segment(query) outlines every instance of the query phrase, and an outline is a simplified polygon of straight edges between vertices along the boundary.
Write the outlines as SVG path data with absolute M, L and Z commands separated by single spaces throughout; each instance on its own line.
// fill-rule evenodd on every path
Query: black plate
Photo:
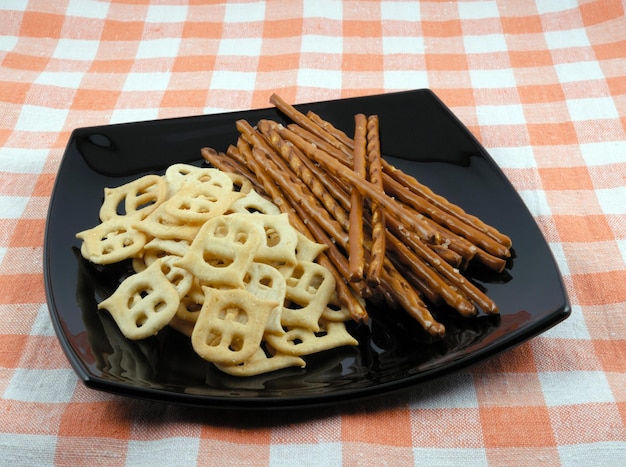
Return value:
M 288 369 L 257 377 L 239 378 L 225 375 L 195 355 L 188 340 L 169 328 L 148 340 L 137 342 L 124 339 L 107 312 L 97 312 L 97 303 L 114 290 L 123 271 L 119 266 L 96 267 L 81 258 L 75 233 L 98 224 L 98 212 L 105 186 L 117 186 L 146 173 L 162 173 L 165 167 L 178 161 L 201 164 L 200 147 L 209 146 L 222 151 L 238 137 L 234 122 L 243 117 L 253 124 L 263 117 L 285 121 L 275 108 L 202 116 L 75 129 L 68 143 L 51 198 L 45 236 L 44 271 L 48 306 L 56 333 L 73 368 L 88 387 L 147 399 L 219 408 L 235 409 L 302 407 L 342 403 L 405 388 L 466 367 L 512 347 L 550 328 L 571 314 L 569 303 L 556 263 L 535 221 L 506 177 L 472 135 L 429 89 L 299 105 L 300 110 L 312 110 L 351 135 L 356 113 L 379 114 L 383 156 L 431 188 L 512 237 L 514 257 L 501 275 L 474 268 L 468 273 L 500 306 L 501 316 L 464 320 L 442 307 L 433 311 L 448 328 L 444 340 L 431 339 L 406 313 L 370 306 L 371 321 L 368 326 L 349 326 L 361 344 L 356 348 L 341 348 L 310 357 L 306 369 Z

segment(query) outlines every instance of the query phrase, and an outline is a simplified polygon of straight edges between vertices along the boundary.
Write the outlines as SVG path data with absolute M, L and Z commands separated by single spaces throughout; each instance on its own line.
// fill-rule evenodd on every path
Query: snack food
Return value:
M 307 363 L 299 355 L 357 343 L 345 330 L 344 322 L 351 317 L 336 295 L 335 278 L 327 269 L 314 262 L 326 248 L 294 229 L 278 207 L 257 193 L 248 179 L 213 168 L 204 168 L 183 164 L 176 164 L 166 169 L 164 176 L 147 175 L 120 187 L 105 189 L 105 200 L 100 211 L 100 224 L 76 235 L 83 241 L 81 252 L 86 259 L 102 265 L 129 260 L 135 273 L 124 279 L 114 293 L 99 304 L 97 309 L 109 311 L 125 338 L 137 340 L 155 335 L 168 325 L 189 337 L 193 348 L 199 356 L 213 363 L 224 372 L 239 376 L 248 376 L 291 366 L 303 366 Z M 296 330 L 307 335 L 306 345 L 299 348 L 296 341 L 274 340 Z M 331 322 L 332 338 L 319 331 L 322 323 Z M 289 346 L 286 353 L 269 343 L 272 339 L 282 347 Z
M 461 273 L 472 260 L 500 273 L 510 257 L 511 239 L 437 194 L 382 159 L 377 115 L 356 114 L 354 140 L 314 113 L 303 114 L 274 94 L 270 101 L 294 123 L 287 125 L 263 119 L 254 126 L 242 119 L 235 123 L 241 137 L 223 153 L 207 147 L 200 152 L 213 168 L 174 163 L 163 176 L 151 175 L 106 191 L 100 214 L 101 225 L 76 234 L 83 241 L 81 252 L 87 259 L 102 265 L 129 259 L 136 274 L 125 280 L 113 295 L 98 306 L 109 311 L 126 337 L 138 339 L 152 335 L 168 325 L 190 337 L 194 350 L 228 374 L 242 376 L 307 364 L 301 356 L 339 346 L 358 344 L 345 328 L 344 321 L 368 322 L 366 301 L 383 302 L 406 311 L 431 335 L 444 336 L 445 328 L 432 314 L 428 303 L 445 303 L 464 317 L 498 313 L 497 304 Z
M 239 168 L 277 204 L 299 230 L 328 248 L 321 259 L 335 275 L 342 299 L 355 321 L 368 321 L 362 299 L 382 301 L 395 308 L 402 308 L 412 316 L 432 335 L 444 335 L 445 327 L 434 318 L 425 302 L 445 303 L 462 315 L 470 318 L 482 311 L 488 314 L 498 313 L 498 307 L 487 295 L 461 273 L 471 261 L 476 261 L 497 272 L 502 272 L 510 255 L 511 242 L 510 238 L 436 194 L 413 178 L 392 166 L 381 157 L 377 115 L 356 115 L 354 140 L 312 111 L 305 115 L 274 93 L 269 100 L 293 123 L 286 125 L 266 120 L 258 122 L 256 128 L 243 119 L 235 123 L 241 135 L 235 146 L 231 146 L 224 156 L 204 147 L 202 153 L 213 165 Z M 365 172 L 361 162 L 366 151 Z

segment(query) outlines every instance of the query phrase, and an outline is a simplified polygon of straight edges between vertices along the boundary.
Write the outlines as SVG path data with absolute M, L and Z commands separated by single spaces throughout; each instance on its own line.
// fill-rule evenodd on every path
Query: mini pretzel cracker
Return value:
M 249 292 L 239 289 L 228 289 L 220 290 L 204 286 L 205 300 L 193 330 L 191 339 L 194 350 L 204 359 L 217 363 L 232 365 L 240 364 L 253 356 L 261 343 L 268 316 L 279 303 L 257 298 Z
M 190 271 L 202 282 L 220 286 L 236 287 L 243 288 L 244 284 L 243 279 L 253 260 L 257 250 L 266 237 L 262 226 L 249 220 L 250 215 L 232 214 L 232 215 L 216 217 L 206 222 L 200 230 L 184 257 L 175 264 Z
M 237 376 L 248 376 L 289 367 L 305 367 L 305 361 L 297 355 L 288 355 L 273 347 L 267 339 L 284 335 L 286 330 L 296 327 L 308 334 L 318 332 L 321 317 L 345 328 L 343 321 L 350 319 L 350 313 L 337 301 L 334 276 L 325 268 L 313 262 L 328 248 L 315 242 L 292 227 L 287 214 L 257 192 L 248 177 L 179 163 L 166 169 L 164 176 L 149 175 L 117 188 L 107 189 L 101 213 L 103 223 L 76 236 L 83 240 L 81 250 L 86 258 L 103 265 L 130 258 L 135 274 L 127 277 L 112 295 L 97 307 L 110 312 L 123 335 L 131 339 L 142 339 L 155 334 L 168 325 L 189 338 L 196 353 L 226 373 Z M 320 341 L 319 349 L 324 350 L 333 344 L 328 338 Z M 315 345 L 310 343 L 306 348 L 313 353 Z
M 314 331 L 319 330 L 318 322 L 327 305 L 335 292 L 335 279 L 327 269 L 315 263 L 309 262 L 299 262 L 291 276 L 287 278 L 286 300 L 282 316 L 283 325 L 305 327 Z
M 194 279 L 193 275 L 187 270 L 175 265 L 175 263 L 179 258 L 175 256 L 167 256 L 158 260 L 162 273 L 175 288 L 180 298 L 185 297 L 193 285 Z
M 276 334 L 280 334 L 284 333 L 281 323 L 281 319 L 282 305 L 285 299 L 287 287 L 286 281 L 280 271 L 273 267 L 267 264 L 254 262 L 250 267 L 244 279 L 246 284 L 245 289 L 256 297 L 275 302 L 277 303 L 276 307 L 272 310 L 265 326 L 265 332 Z
M 233 189 L 233 178 L 224 172 L 213 168 L 202 168 L 186 164 L 173 164 L 167 168 L 164 177 L 166 181 L 168 189 L 168 199 L 170 198 L 180 190 L 183 184 L 187 184 L 191 183 L 212 185 L 220 188 L 224 188 L 225 192 Z
M 183 297 L 181 297 L 179 305 L 175 315 L 177 319 L 190 323 L 196 323 L 200 311 L 204 302 L 204 293 L 200 284 L 195 282 L 189 292 Z
M 194 239 L 200 227 L 200 225 L 188 224 L 173 216 L 167 212 L 162 204 L 143 220 L 132 225 L 137 229 L 152 237 L 163 239 L 186 240 L 190 242 Z
M 291 328 L 282 336 L 267 335 L 267 339 L 271 346 L 284 354 L 291 355 L 302 356 L 345 345 L 358 345 L 358 341 L 348 333 L 343 322 L 335 322 L 320 320 L 318 331 L 314 331 L 308 328 L 298 327 Z
M 168 199 L 164 205 L 164 210 L 172 216 L 182 223 L 201 224 L 212 218 L 220 215 L 227 211 L 234 201 L 244 196 L 244 194 L 232 191 L 232 183 L 229 189 L 222 186 L 205 183 L 184 183 L 179 190 L 172 197 Z
M 350 320 L 351 316 L 349 308 L 342 303 L 338 296 L 336 292 L 331 298 L 329 302 L 322 313 L 320 318 L 326 321 L 339 322 L 344 322 Z
M 280 209 L 274 204 L 265 198 L 261 196 L 255 191 L 251 191 L 243 197 L 234 201 L 230 207 L 229 212 L 234 213 L 254 213 L 256 212 L 269 215 L 277 215 L 281 213 Z
M 162 177 L 155 175 L 147 175 L 121 186 L 114 188 L 104 188 L 104 200 L 99 213 L 100 220 L 104 222 L 111 219 L 119 217 L 132 217 L 142 219 L 152 212 L 165 200 L 167 193 L 167 185 L 165 181 Z
M 163 239 L 156 237 L 147 242 L 144 248 L 147 250 L 152 250 L 163 253 L 164 255 L 183 256 L 188 250 L 191 242 L 181 239 Z
M 305 261 L 312 262 L 326 249 L 325 245 L 314 242 L 304 235 L 298 232 L 298 243 L 296 249 L 296 256 L 299 261 Z
M 296 249 L 298 242 L 298 237 L 294 229 L 290 226 L 287 214 L 280 214 L 275 216 L 266 215 L 262 216 L 249 216 L 250 220 L 257 222 L 261 225 L 265 233 L 264 240 L 256 252 L 254 257 L 256 261 L 270 263 L 278 263 L 295 264 L 296 260 Z
M 136 256 L 142 249 L 146 242 L 146 236 L 134 228 L 122 218 L 113 218 L 102 223 L 95 227 L 76 234 L 76 237 L 82 240 L 81 253 L 84 257 L 97 264 L 105 265 L 115 263 Z
M 129 277 L 122 282 L 113 295 L 100 303 L 98 309 L 107 309 L 118 325 L 125 337 L 135 340 L 146 338 L 156 334 L 167 325 L 175 314 L 179 303 L 179 295 L 176 289 L 163 274 L 160 263 L 156 262 L 145 270 Z

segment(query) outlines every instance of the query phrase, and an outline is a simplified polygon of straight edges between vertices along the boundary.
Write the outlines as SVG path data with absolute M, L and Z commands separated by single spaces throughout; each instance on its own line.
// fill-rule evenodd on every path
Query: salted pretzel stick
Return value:
M 446 230 L 442 230 L 440 225 L 426 217 L 422 219 L 433 228 L 440 232 L 445 232 L 452 243 L 451 249 L 461 255 L 467 263 L 475 257 L 478 250 L 473 243 L 456 234 L 453 234 Z M 345 165 L 350 165 L 351 161 L 342 153 L 335 148 L 328 144 L 323 140 L 304 129 L 295 125 L 289 125 L 285 132 L 290 131 L 304 140 L 314 145 L 320 149 L 328 153 Z M 401 185 L 388 174 L 383 172 L 383 178 L 388 195 L 403 196 L 408 192 L 408 188 Z M 495 259 L 492 255 L 480 253 L 479 257 L 484 264 L 496 271 L 502 271 L 506 263 L 500 260 Z M 426 215 L 433 206 L 423 208 L 423 210 Z M 494 244 L 492 244 L 494 248 L 499 248 Z M 385 165 L 384 159 L 380 160 Z M 462 231 L 462 226 L 458 228 Z
M 347 212 L 350 210 L 350 194 L 345 186 L 341 184 L 335 179 L 327 175 L 322 168 L 317 165 L 298 148 L 290 142 L 283 139 L 293 152 L 300 160 L 303 164 L 307 166 L 311 173 L 323 184 L 326 189 L 332 196 L 335 201 Z
M 438 290 L 440 295 L 445 298 L 448 303 L 457 309 L 462 314 L 466 316 L 475 312 L 475 308 L 471 304 L 452 289 L 441 279 L 437 277 L 434 271 L 423 265 L 420 259 L 416 257 L 410 252 L 403 251 L 404 257 L 409 258 L 409 262 L 415 262 L 421 264 L 420 276 L 427 279 L 428 284 Z M 276 149 L 285 148 L 281 141 L 274 132 L 265 125 L 260 122 L 258 126 L 260 130 L 273 145 Z M 284 186 L 284 182 L 278 182 L 283 190 L 290 190 Z M 311 189 L 312 182 L 308 182 L 307 184 Z M 264 166 L 270 167 L 266 160 Z M 273 174 L 280 170 L 274 169 Z M 309 220 L 308 225 L 313 221 Z M 358 142 L 358 137 L 354 139 Z
M 467 213 L 457 205 L 449 202 L 446 198 L 436 194 L 426 186 L 420 183 L 413 177 L 400 170 L 397 169 L 383 159 L 382 163 L 384 172 L 393 177 L 412 190 L 426 198 L 442 209 L 450 212 L 455 215 L 474 228 L 485 233 L 509 249 L 512 244 L 511 239 L 477 217 Z M 326 130 L 326 135 L 318 133 L 320 131 L 313 131 L 319 138 L 331 142 L 333 146 L 347 153 L 345 149 L 352 147 L 349 141 L 349 137 L 329 123 L 317 116 L 308 119 L 316 124 L 315 129 L 319 129 Z M 295 108 L 276 97 L 276 102 L 280 102 L 280 108 L 277 104 L 278 109 L 290 117 L 299 113 Z M 339 133 L 343 133 L 344 137 L 334 137 Z M 344 147 L 338 146 L 336 142 L 341 142 Z M 300 123 L 301 118 L 299 115 L 297 123 Z M 302 125 L 306 129 L 311 129 L 306 125 Z
M 396 298 L 406 312 L 416 319 L 429 334 L 436 336 L 442 336 L 446 333 L 444 325 L 436 321 L 418 294 L 397 270 L 386 266 L 385 272 L 381 277 L 382 284 L 387 288 L 394 291 L 394 298 Z
M 353 164 L 353 152 L 349 155 L 346 154 L 332 145 L 322 138 L 321 138 L 308 130 L 296 124 L 289 124 L 286 128 L 303 139 L 303 140 L 315 145 L 321 150 L 326 152 L 338 160 L 343 164 L 351 168 Z
M 487 296 L 469 281 L 455 268 L 443 260 L 426 245 L 415 235 L 411 232 L 406 230 L 396 219 L 390 218 L 388 223 L 389 231 L 399 238 L 420 257 L 422 258 L 444 278 L 464 293 L 488 314 L 498 313 L 497 305 Z
M 447 263 L 456 268 L 461 267 L 463 259 L 461 255 L 451 249 L 445 244 L 438 245 L 428 244 L 427 246 Z
M 310 203 L 302 203 L 298 201 L 303 197 L 308 196 L 313 196 L 304 193 L 302 188 L 292 181 L 288 181 L 289 177 L 284 175 L 284 170 L 276 164 L 275 159 L 269 158 L 265 152 L 257 147 L 253 147 L 249 155 L 250 157 L 249 163 L 259 178 L 263 177 L 263 186 L 270 191 L 266 186 L 268 181 L 274 187 L 270 192 L 281 195 L 272 200 L 277 204 L 282 211 L 284 200 L 294 200 L 286 205 L 291 207 L 292 215 L 297 214 L 304 220 L 302 213 L 307 211 L 303 206 L 310 206 Z M 327 253 L 333 262 L 342 273 L 348 270 L 344 255 L 337 248 L 335 242 L 327 236 L 326 230 L 324 235 L 329 240 L 319 243 L 323 243 L 328 247 Z M 308 221 L 304 223 L 308 226 L 310 233 L 315 233 L 312 223 Z M 319 234 L 314 236 L 316 240 L 323 237 Z
M 475 257 L 480 259 L 480 261 L 494 271 L 501 272 L 505 266 L 506 262 L 482 251 L 469 241 L 462 237 L 449 231 L 427 217 L 423 217 L 423 221 L 427 223 L 432 228 L 445 235 L 445 240 L 450 241 L 450 250 L 462 257 L 463 262 L 468 263 Z M 298 136 L 334 157 L 345 165 L 350 165 L 351 161 L 340 151 L 328 144 L 323 140 L 297 125 L 289 125 L 286 131 L 291 131 Z M 388 191 L 394 186 L 400 186 L 389 174 L 383 172 L 383 179 Z M 406 192 L 409 188 L 403 187 L 401 192 Z M 449 262 L 459 261 L 458 257 Z M 383 167 L 386 162 L 382 159 Z
M 372 243 L 370 254 L 370 259 L 366 276 L 369 286 L 377 286 L 380 282 L 380 275 L 383 266 L 383 262 L 386 252 L 385 216 L 383 207 L 379 204 L 374 202 L 371 207 Z M 370 182 L 383 190 L 382 170 L 380 146 L 379 133 L 379 123 L 377 115 L 372 115 L 367 118 L 367 148 L 368 170 Z
M 474 259 L 479 248 L 464 238 L 449 231 L 425 216 L 425 221 L 428 225 L 439 233 L 441 240 L 441 245 L 446 245 L 451 250 L 458 254 L 462 258 L 461 267 L 464 270 L 470 262 Z
M 335 250 L 337 249 L 320 227 L 313 220 L 305 223 L 301 217 L 295 212 L 295 204 L 291 203 L 288 199 L 269 176 L 263 167 L 252 156 L 249 163 L 265 190 L 278 206 L 281 211 L 287 214 L 292 225 L 304 235 L 311 239 L 316 241 L 320 238 L 326 242 L 319 242 L 330 246 L 328 250 L 321 253 L 318 257 L 318 262 L 332 273 L 335 279 L 337 295 L 339 299 L 348 309 L 353 320 L 365 323 L 368 321 L 368 316 L 363 303 L 345 283 L 342 274 L 328 256 L 328 252 L 331 248 Z M 317 235 L 312 234 L 314 229 Z
M 272 94 L 269 101 L 273 104 L 290 119 L 297 124 L 324 139 L 331 145 L 340 150 L 346 151 L 345 147 L 342 143 L 329 133 L 291 105 L 285 101 L 276 94 Z M 351 156 L 352 152 L 351 150 L 347 150 L 346 154 Z
M 463 269 L 471 260 L 477 260 L 489 268 L 497 272 L 502 272 L 506 265 L 506 260 L 488 253 L 471 242 L 467 239 L 459 235 L 440 225 L 428 218 L 425 218 L 426 222 L 434 229 L 438 232 L 442 240 L 442 244 L 447 244 L 449 249 L 453 250 L 463 257 L 464 264 L 462 264 Z
M 463 316 L 468 317 L 475 316 L 477 312 L 476 308 L 466 298 L 451 287 L 436 271 L 432 269 L 426 264 L 395 236 L 388 235 L 389 246 L 396 254 L 396 259 L 412 271 L 418 277 L 422 280 L 449 305 L 459 312 Z
M 240 138 L 238 138 L 235 146 L 229 145 L 226 152 L 229 156 L 236 160 L 241 166 L 247 167 L 247 160 L 242 151 L 247 149 L 243 146 L 248 144 Z
M 272 145 L 278 154 L 280 154 L 289 165 L 295 174 L 305 183 L 326 209 L 342 226 L 347 220 L 345 210 L 339 205 L 334 197 L 327 190 L 316 175 L 310 170 L 308 165 L 304 164 L 301 158 L 295 153 L 293 145 L 287 143 L 273 128 L 270 122 L 266 121 L 260 121 L 257 126 L 260 131 Z
M 250 145 L 246 140 L 241 137 L 237 139 L 236 147 L 238 152 L 232 154 L 238 155 L 241 159 L 237 158 L 239 159 L 242 165 L 248 166 L 249 157 L 251 153 L 251 149 Z M 253 170 L 250 168 L 251 172 Z
M 323 184 L 327 191 L 332 195 L 333 199 L 347 211 L 350 209 L 350 198 L 349 189 L 345 184 L 341 184 L 338 180 L 328 176 L 323 170 L 308 157 L 296 146 L 291 142 L 281 137 L 283 142 L 290 147 L 293 152 L 308 169 L 312 173 L 315 175 L 319 182 Z M 277 134 L 284 126 L 272 120 L 265 120 Z
M 395 269 L 387 259 L 386 262 L 385 272 L 383 276 L 384 284 L 384 289 L 387 293 L 392 295 L 396 301 L 400 302 L 405 309 L 415 318 L 419 321 L 426 330 L 432 334 L 439 335 L 445 333 L 445 328 L 434 320 L 417 294 Z M 275 182 L 283 183 L 282 189 L 286 191 L 291 199 L 301 199 L 302 195 L 297 192 L 289 192 L 289 183 L 296 181 L 281 177 L 276 178 L 277 166 L 271 168 L 271 173 L 274 178 Z M 267 169 L 273 164 L 273 160 L 266 151 L 255 148 L 252 153 L 258 157 L 261 156 L 265 158 L 260 165 Z M 297 209 L 308 210 L 308 214 L 314 213 L 319 214 L 310 204 L 304 203 L 297 203 L 293 206 Z M 246 125 L 242 124 L 240 130 L 246 131 Z M 329 238 L 329 243 L 334 243 Z
M 415 291 L 410 285 L 397 271 L 387 258 L 385 264 L 385 269 L 382 276 L 384 295 L 393 304 L 399 303 L 407 312 L 421 323 L 425 330 L 434 335 L 442 335 L 446 329 L 434 319 Z M 287 196 L 279 204 L 283 206 L 288 206 L 288 199 L 298 199 L 297 192 L 292 192 L 289 186 L 289 179 L 275 177 L 279 167 L 273 166 L 273 161 L 267 158 L 262 151 L 253 149 L 253 153 L 257 158 L 260 154 L 263 158 L 262 162 L 256 159 L 257 168 L 254 169 L 256 173 L 263 173 L 271 180 L 263 182 L 268 191 L 279 187 Z M 324 243 L 329 247 L 329 251 L 336 250 L 335 243 L 330 239 L 319 225 L 315 218 L 311 216 L 311 206 L 298 203 L 293 203 L 288 211 L 296 211 L 301 219 L 302 224 L 309 228 L 316 240 Z M 356 320 L 364 320 L 357 315 Z M 273 199 L 278 195 L 274 194 Z
M 446 198 L 435 193 L 429 188 L 421 183 L 415 178 L 396 168 L 388 162 L 383 160 L 383 169 L 385 173 L 415 193 L 423 197 L 439 208 L 451 214 L 456 216 L 467 224 L 480 231 L 486 234 L 505 247 L 509 248 L 513 245 L 510 238 L 493 227 L 485 223 L 477 217 L 465 212 L 462 208 L 455 204 L 450 202 Z
M 347 167 L 323 151 L 319 150 L 316 146 L 304 140 L 300 137 L 286 128 L 279 130 L 279 134 L 300 148 L 303 152 L 321 165 L 333 176 L 343 179 L 346 183 L 351 184 L 363 195 L 368 197 L 379 204 L 391 215 L 395 216 L 403 221 L 408 228 L 417 232 L 424 241 L 437 244 L 440 243 L 440 238 L 438 233 L 430 226 L 425 223 L 421 215 L 415 215 L 413 211 L 399 204 L 376 186 L 360 177 Z
M 308 111 L 306 115 L 312 121 L 325 130 L 349 149 L 353 150 L 354 145 L 354 141 L 347 135 L 342 131 L 338 129 L 328 122 L 312 111 Z
M 353 187 L 351 193 L 351 207 L 349 215 L 349 252 L 348 256 L 350 269 L 349 278 L 350 282 L 361 282 L 364 277 L 364 242 L 363 219 L 364 210 L 363 203 L 363 196 L 357 189 Z M 354 117 L 355 125 L 353 171 L 354 175 L 364 180 L 366 179 L 367 171 L 366 161 L 367 153 L 366 146 L 367 142 L 366 135 L 367 130 L 366 125 L 366 116 L 363 114 L 358 114 Z
M 421 323 L 427 331 L 438 335 L 445 329 L 434 320 L 412 288 L 399 274 L 391 262 L 386 258 L 384 276 L 384 297 L 392 297 L 393 302 L 400 302 L 404 307 L 409 306 L 414 307 L 407 311 Z M 275 164 L 276 160 L 263 151 L 255 147 L 252 152 L 257 163 L 260 171 L 262 166 L 266 174 L 273 179 L 274 183 L 279 185 L 281 189 L 289 199 L 298 199 L 307 198 L 295 186 L 294 180 L 288 177 L 280 176 L 281 169 Z M 309 203 L 294 203 L 293 207 L 306 225 L 312 227 L 319 224 L 318 220 L 319 211 Z M 328 238 L 320 227 L 316 239 L 326 244 L 330 249 L 335 249 L 334 242 Z
M 256 190 L 263 194 L 263 189 L 258 183 L 255 176 L 250 171 L 247 166 L 240 164 L 239 160 L 233 157 L 233 148 L 236 152 L 238 150 L 231 146 L 226 154 L 222 153 L 217 153 L 214 149 L 206 147 L 201 149 L 201 154 L 205 160 L 215 167 L 222 171 L 242 175 L 252 183 Z
M 431 248 L 441 254 L 442 257 L 451 264 L 456 267 L 460 266 L 462 261 L 469 262 L 475 255 L 476 247 L 464 240 L 455 240 L 459 236 L 454 236 L 453 243 L 453 249 L 444 248 L 434 244 L 429 244 Z M 346 165 L 352 164 L 344 154 L 334 148 L 323 140 L 297 125 L 296 124 L 287 126 L 287 130 L 299 136 L 304 140 L 312 144 L 336 158 Z M 321 178 L 326 185 L 330 184 L 334 185 L 345 192 L 345 183 L 339 186 L 340 180 L 335 178 L 325 176 Z M 430 223 L 432 227 L 441 230 L 440 226 L 432 222 L 428 218 L 424 218 L 424 221 Z M 303 154 L 298 147 L 298 150 L 307 161 L 311 160 Z M 345 209 L 349 209 L 349 205 L 344 202 L 343 205 Z M 311 164 L 319 172 L 321 172 L 317 165 Z M 337 192 L 334 190 L 334 196 L 337 197 Z M 382 176 L 388 178 L 385 173 Z
M 393 178 L 415 193 L 420 195 L 442 210 L 457 217 L 464 223 L 490 237 L 494 240 L 502 245 L 508 250 L 512 244 L 511 239 L 477 217 L 467 213 L 457 205 L 450 202 L 444 197 L 436 194 L 426 186 L 420 183 L 415 178 L 396 168 L 383 159 L 382 164 L 385 175 Z M 346 148 L 352 147 L 347 136 L 328 122 L 315 115 L 315 117 L 309 119 L 315 122 L 317 127 L 327 131 L 327 135 L 319 134 L 318 132 L 313 132 L 320 140 L 327 141 L 340 141 L 344 144 L 344 148 L 338 147 L 336 143 L 331 145 L 339 149 L 345 154 L 347 154 Z M 289 114 L 298 113 L 294 107 L 288 108 L 288 104 L 284 103 L 281 109 L 284 113 L 289 112 Z M 335 137 L 336 134 L 343 134 L 345 137 Z M 337 157 L 337 153 L 326 151 Z M 346 163 L 345 158 L 337 158 Z M 508 257 L 507 253 L 503 257 Z M 316 144 L 319 146 L 319 140 Z
M 438 224 L 447 228 L 451 231 L 466 238 L 472 243 L 478 246 L 494 256 L 503 257 L 505 258 L 510 256 L 509 249 L 496 241 L 485 233 L 464 222 L 456 216 L 452 215 L 429 202 L 424 198 L 417 195 L 408 188 L 395 180 L 387 177 L 384 183 L 385 191 L 391 195 L 397 197 L 399 200 L 412 207 L 417 211 L 429 217 Z
M 282 158 L 260 133 L 258 133 L 246 120 L 238 120 L 236 124 L 243 137 L 251 143 L 253 148 L 252 151 L 259 163 L 259 157 L 255 152 L 255 150 L 263 154 L 265 158 L 264 163 L 273 163 L 277 170 L 276 179 L 290 186 L 297 186 L 301 181 L 291 170 Z M 311 206 L 320 217 L 320 223 L 332 238 L 341 243 L 347 243 L 348 239 L 347 235 L 340 224 L 323 207 L 313 193 L 301 190 L 298 194 L 289 194 L 300 203 Z
M 398 271 L 406 280 L 410 284 L 431 303 L 436 306 L 440 304 L 443 301 L 441 297 L 435 290 L 431 288 L 429 284 L 414 273 L 411 268 L 408 267 L 404 264 L 396 260 L 392 260 Z

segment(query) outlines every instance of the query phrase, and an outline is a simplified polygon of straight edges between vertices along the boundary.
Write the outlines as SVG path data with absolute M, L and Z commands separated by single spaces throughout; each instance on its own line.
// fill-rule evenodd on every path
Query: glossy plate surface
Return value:
M 238 136 L 234 121 L 244 118 L 254 125 L 261 117 L 285 121 L 275 108 L 223 114 L 84 128 L 73 131 L 61 164 L 51 200 L 47 222 L 44 252 L 44 274 L 49 311 L 58 337 L 73 368 L 88 387 L 141 398 L 209 407 L 235 409 L 289 408 L 342 403 L 405 388 L 469 366 L 512 347 L 550 328 L 570 314 L 569 302 L 556 263 L 538 227 L 513 187 L 482 146 L 430 90 L 420 90 L 300 105 L 299 110 L 311 110 L 352 135 L 355 113 L 379 114 L 382 150 L 385 158 L 437 192 L 513 238 L 513 258 L 502 275 L 472 267 L 467 274 L 500 306 L 501 316 L 464 320 L 442 306 L 433 312 L 447 327 L 447 336 L 442 340 L 430 339 L 413 320 L 400 311 L 370 306 L 371 323 L 367 326 L 348 326 L 360 343 L 359 347 L 336 349 L 307 358 L 308 367 L 283 370 L 257 377 L 241 378 L 224 375 L 194 353 L 188 340 L 169 328 L 148 340 L 136 342 L 124 338 L 107 312 L 97 312 L 97 303 L 114 291 L 125 266 L 97 267 L 82 259 L 75 233 L 96 225 L 104 187 L 117 186 L 146 173 L 162 173 L 166 166 L 176 162 L 201 163 L 200 147 L 209 146 L 223 152 Z

